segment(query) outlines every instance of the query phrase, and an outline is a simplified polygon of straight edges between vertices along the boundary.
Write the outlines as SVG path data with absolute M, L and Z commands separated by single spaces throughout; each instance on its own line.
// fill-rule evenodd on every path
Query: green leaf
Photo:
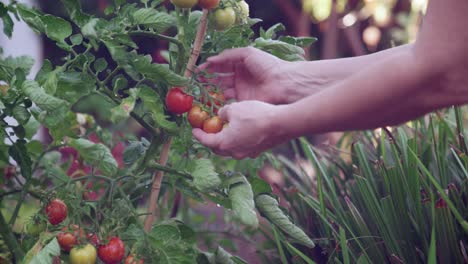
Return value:
M 256 196 L 260 194 L 268 194 L 272 193 L 272 189 L 269 183 L 262 179 L 257 177 L 249 177 L 249 179 L 248 179 L 251 185 L 255 196 Z
M 170 27 L 175 25 L 176 21 L 174 17 L 164 12 L 158 12 L 157 10 L 150 8 L 143 8 L 145 9 L 140 9 L 136 11 L 133 15 L 133 20 L 136 25 L 143 25 L 153 29 L 157 32 L 164 32 Z
M 83 13 L 82 10 L 79 0 L 61 0 L 72 21 L 78 25 L 79 27 L 83 27 L 91 18 L 90 16 Z
M 32 162 L 27 149 L 25 140 L 19 139 L 21 140 L 18 140 L 10 147 L 8 152 L 11 157 L 17 162 L 21 169 L 21 173 L 26 179 L 30 179 L 32 175 Z
M 164 64 L 156 64 L 152 63 L 152 59 L 151 56 L 137 56 L 130 62 L 137 71 L 143 75 L 148 79 L 154 82 L 164 82 L 171 86 L 182 86 L 186 85 L 188 80 L 184 77 L 181 76 L 170 70 L 168 65 Z
M 294 45 L 300 47 L 307 47 L 316 42 L 319 39 L 312 37 L 295 37 L 287 36 L 283 36 L 279 38 L 280 41 Z
M 18 4 L 17 7 L 18 12 L 23 21 L 27 23 L 29 27 L 35 31 L 37 33 L 45 33 L 45 27 L 41 19 L 43 15 L 43 14 L 37 10 L 29 8 L 22 4 Z
M 85 139 L 72 139 L 69 141 L 69 145 L 77 150 L 87 163 L 97 167 L 106 175 L 112 176 L 116 174 L 118 169 L 118 165 L 111 152 L 105 145 L 101 144 L 96 144 L 92 142 Z
M 43 89 L 39 86 L 37 82 L 28 80 L 23 83 L 22 89 L 25 95 L 27 95 L 30 99 L 34 103 L 43 110 L 51 113 L 54 111 L 60 111 L 67 107 L 67 102 L 53 96 L 46 94 Z
M 101 58 L 97 59 L 94 63 L 94 68 L 97 73 L 103 72 L 108 66 L 108 65 L 107 61 L 103 58 Z
M 89 94 L 96 89 L 96 80 L 91 76 L 85 73 L 79 72 L 62 72 L 58 74 L 58 84 L 56 94 L 56 96 L 65 100 L 66 100 L 72 104 L 76 103 L 80 98 L 84 96 Z
M 215 263 L 218 264 L 236 264 L 232 259 L 233 256 L 222 248 L 219 245 L 215 253 Z
M 70 37 L 70 39 L 71 43 L 76 46 L 81 45 L 83 41 L 83 36 L 80 34 L 76 34 Z
M 3 25 L 3 31 L 8 38 L 11 38 L 13 31 L 14 23 L 12 19 L 9 14 L 5 12 L 6 13 L 0 14 L 1 19 L 2 17 Z M 2 13 L 1 10 L 0 13 Z
M 4 103 L 0 100 L 0 110 L 5 109 L 5 107 Z
M 234 176 L 228 180 L 230 182 L 228 195 L 231 202 L 233 211 L 235 215 L 243 224 L 256 228 L 258 227 L 258 220 L 257 215 L 255 210 L 254 195 L 251 185 L 243 175 L 238 176 Z
M 165 114 L 164 109 L 164 105 L 161 101 L 159 94 L 158 94 L 148 86 L 142 86 L 139 93 L 139 98 L 142 100 L 144 108 L 149 112 L 147 112 L 151 117 L 155 126 L 162 128 L 172 133 L 177 132 L 178 128 L 176 123 L 167 120 L 168 117 Z
M 138 92 L 136 89 L 131 89 L 129 90 L 130 96 L 122 100 L 121 104 L 111 109 L 111 121 L 115 123 L 121 122 L 126 120 L 130 115 L 130 112 L 132 112 L 135 106 L 136 101 Z
M 277 200 L 270 196 L 265 194 L 261 194 L 255 198 L 255 202 L 258 210 L 260 211 L 263 216 L 267 218 L 270 222 L 276 226 L 283 232 L 298 242 L 306 246 L 313 248 L 315 245 L 313 241 L 298 227 L 291 222 L 291 221 L 284 213 L 280 208 Z
M 28 252 L 28 255 L 33 256 L 30 262 L 25 262 L 23 263 L 34 264 L 53 263 L 53 257 L 60 256 L 61 250 L 60 252 L 60 247 L 56 238 L 53 238 L 45 247 L 41 249 L 38 253 L 36 252 L 30 255 Z M 37 242 L 40 243 L 44 243 L 41 241 Z M 31 250 L 33 250 L 37 247 L 33 247 L 33 249 Z M 24 258 L 27 259 L 28 257 Z
M 18 123 L 23 125 L 27 123 L 29 120 L 31 116 L 31 115 L 27 109 L 27 108 L 21 105 L 16 105 L 13 109 L 12 113 L 14 118 L 18 121 Z
M 277 40 L 259 38 L 255 40 L 254 47 L 263 50 L 272 54 L 282 59 L 289 61 L 303 61 L 305 53 L 302 48 L 288 43 Z
M 62 42 L 64 43 L 65 38 L 68 38 L 72 33 L 72 29 L 71 24 L 67 21 L 61 18 L 50 15 L 45 15 L 41 17 L 41 20 L 45 28 L 45 32 L 46 34 L 49 38 L 58 42 Z
M 212 162 L 208 159 L 200 159 L 195 161 L 195 165 L 193 170 L 191 173 L 194 179 L 193 182 L 195 187 L 199 190 L 204 192 L 208 192 L 213 190 L 220 186 L 221 182 L 220 178 L 216 172 Z
M 129 145 L 126 148 L 123 153 L 123 161 L 126 165 L 130 165 L 137 161 L 140 158 L 146 153 L 147 148 L 142 142 L 136 141 L 131 141 Z

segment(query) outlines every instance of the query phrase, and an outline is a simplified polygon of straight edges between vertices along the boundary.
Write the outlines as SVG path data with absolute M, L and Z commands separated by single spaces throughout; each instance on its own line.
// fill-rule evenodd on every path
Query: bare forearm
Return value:
M 281 84 L 285 89 L 284 95 L 285 103 L 293 103 L 336 83 L 377 64 L 382 61 L 396 55 L 401 54 L 411 49 L 412 44 L 408 44 L 369 55 L 349 58 L 307 62 L 301 62 L 289 63 L 282 69 Z
M 280 129 L 288 137 L 294 137 L 310 133 L 320 133 L 334 131 L 343 131 L 369 129 L 382 126 L 393 125 L 415 118 L 436 108 L 454 103 L 449 99 L 432 105 L 433 92 L 437 90 L 437 84 L 431 82 L 411 51 L 407 51 L 392 56 L 354 75 L 349 78 L 330 87 L 295 103 L 282 108 L 278 117 L 279 122 L 275 129 Z

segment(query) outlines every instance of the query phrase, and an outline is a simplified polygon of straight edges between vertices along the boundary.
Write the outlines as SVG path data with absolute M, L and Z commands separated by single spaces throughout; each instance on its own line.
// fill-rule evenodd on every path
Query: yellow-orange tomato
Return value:
M 223 123 L 221 119 L 217 116 L 212 117 L 204 121 L 203 125 L 203 129 L 206 133 L 215 134 L 220 132 L 223 128 Z
M 187 117 L 189 122 L 193 128 L 203 128 L 203 122 L 209 118 L 209 116 L 207 112 L 202 110 L 200 106 L 193 106 L 188 115 L 188 117 Z

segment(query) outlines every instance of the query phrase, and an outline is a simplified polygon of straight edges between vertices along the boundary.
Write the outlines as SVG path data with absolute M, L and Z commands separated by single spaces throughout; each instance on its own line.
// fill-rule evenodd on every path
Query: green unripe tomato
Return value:
M 191 8 L 197 4 L 198 2 L 198 0 L 171 0 L 171 3 L 177 7 L 182 8 Z
M 218 9 L 214 14 L 214 25 L 216 30 L 221 31 L 226 29 L 233 25 L 236 21 L 236 14 L 233 8 L 231 7 L 227 7 L 223 9 Z
M 70 251 L 70 263 L 73 264 L 92 264 L 96 263 L 97 259 L 97 252 L 95 247 L 90 244 L 88 244 L 82 247 L 81 246 L 75 247 Z
M 45 220 L 37 219 L 36 220 L 32 220 L 27 223 L 26 226 L 26 233 L 31 236 L 38 236 L 43 232 L 44 232 L 47 226 L 47 224 Z

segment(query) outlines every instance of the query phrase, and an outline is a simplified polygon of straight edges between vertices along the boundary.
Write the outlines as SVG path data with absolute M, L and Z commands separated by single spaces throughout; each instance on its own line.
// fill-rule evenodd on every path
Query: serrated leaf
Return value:
M 37 10 L 29 8 L 22 4 L 18 4 L 17 7 L 18 12 L 23 21 L 27 23 L 29 27 L 35 31 L 37 33 L 45 33 L 45 27 L 41 19 L 43 15 L 43 14 Z
M 12 113 L 14 118 L 18 121 L 18 123 L 23 125 L 27 123 L 31 116 L 31 115 L 27 109 L 26 107 L 20 105 L 16 105 L 13 109 Z
M 115 123 L 124 121 L 125 120 L 129 117 L 135 106 L 136 101 L 138 93 L 137 89 L 131 89 L 129 90 L 130 96 L 122 100 L 121 104 L 111 109 L 111 121 Z
M 96 80 L 91 76 L 85 73 L 79 72 L 60 72 L 57 77 L 58 77 L 58 82 L 57 87 L 56 96 L 65 100 L 72 104 L 76 103 L 80 98 L 90 93 L 96 89 Z
M 111 152 L 108 147 L 102 144 L 96 144 L 88 140 L 84 139 L 72 139 L 69 141 L 69 145 L 77 150 L 87 163 L 97 167 L 106 175 L 110 176 L 115 175 L 118 169 L 118 165 Z
M 230 258 L 234 257 L 232 255 L 222 248 L 219 245 L 215 253 L 215 263 L 218 264 L 237 264 Z
M 8 13 L 3 13 L 5 14 L 1 14 L 1 16 L 3 23 L 3 31 L 8 38 L 11 38 L 13 30 L 14 24 L 13 20 L 12 19 Z
M 263 50 L 272 54 L 282 59 L 289 61 L 303 61 L 305 53 L 302 48 L 288 43 L 277 40 L 266 39 L 262 38 L 255 39 L 254 47 Z
M 50 15 L 45 15 L 40 18 L 43 24 L 45 29 L 45 33 L 49 38 L 58 42 L 64 42 L 65 38 L 68 38 L 72 33 L 72 29 L 71 24 L 67 21 L 61 18 Z
M 141 240 L 144 236 L 145 238 L 145 233 L 143 229 L 134 224 L 131 224 L 131 225 L 127 227 L 127 229 L 120 235 L 122 239 L 126 241 L 129 240 L 136 240 L 134 241 Z
M 80 34 L 76 34 L 70 37 L 70 39 L 71 43 L 76 46 L 81 45 L 83 41 L 83 36 Z
M 255 198 L 255 203 L 257 208 L 261 213 L 265 217 L 273 224 L 279 228 L 282 232 L 288 235 L 295 240 L 300 243 L 306 246 L 313 248 L 315 245 L 313 241 L 304 233 L 304 231 L 292 223 L 291 221 L 284 213 L 280 208 L 277 200 L 270 196 L 265 194 L 261 194 Z
M 25 261 L 26 260 L 32 257 L 31 261 L 26 261 L 22 263 L 35 264 L 53 263 L 53 257 L 59 256 L 61 252 L 60 247 L 56 238 L 54 238 L 43 248 L 38 252 L 34 252 L 35 249 L 36 251 L 41 247 L 44 239 L 42 239 L 36 243 L 37 244 L 32 248 L 31 252 L 32 254 L 27 253 L 29 254 L 25 257 Z
M 101 58 L 97 59 L 94 63 L 94 68 L 97 73 L 103 72 L 107 67 L 108 65 L 107 61 L 103 58 Z
M 195 161 L 195 165 L 193 171 L 190 173 L 193 177 L 193 182 L 195 187 L 200 191 L 207 192 L 211 191 L 215 189 L 221 185 L 221 180 L 218 174 L 215 170 L 213 163 L 208 159 L 200 159 Z
M 169 243 L 173 243 L 178 241 L 181 239 L 181 235 L 178 228 L 176 226 L 163 224 L 158 224 L 160 225 L 155 225 L 152 229 L 149 235 L 149 236 L 153 242 L 155 247 L 159 247 L 162 245 Z
M 170 70 L 168 65 L 164 64 L 156 64 L 152 63 L 152 58 L 149 56 L 138 56 L 131 61 L 131 63 L 137 71 L 143 75 L 148 79 L 154 82 L 164 82 L 171 86 L 183 86 L 187 84 L 188 80 L 184 77 L 181 76 Z
M 153 29 L 157 32 L 164 32 L 170 27 L 176 24 L 175 18 L 172 16 L 164 12 L 158 12 L 157 10 L 150 8 L 144 8 L 136 11 L 133 15 L 133 20 L 136 25 L 143 25 Z
M 83 13 L 82 10 L 79 0 L 61 0 L 72 21 L 78 25 L 80 27 L 82 27 L 92 18 L 88 15 Z
M 283 36 L 279 38 L 280 41 L 288 43 L 296 46 L 303 47 L 307 47 L 316 42 L 319 39 L 312 37 L 295 37 L 287 36 Z
M 154 122 L 155 127 L 156 126 L 164 129 L 172 133 L 176 133 L 178 128 L 176 123 L 167 120 L 168 117 L 165 115 L 163 102 L 162 103 L 159 95 L 148 86 L 142 86 L 139 93 L 139 98 L 142 100 L 144 108 L 146 109 Z
M 126 165 L 130 165 L 137 161 L 140 158 L 146 153 L 147 148 L 142 142 L 136 141 L 132 141 L 126 148 L 123 153 L 123 161 Z
M 254 195 L 250 184 L 245 177 L 246 176 L 240 175 L 242 176 L 235 176 L 229 179 L 230 182 L 232 182 L 229 186 L 229 190 L 228 194 L 230 201 L 231 199 L 232 208 L 236 217 L 244 224 L 250 226 L 254 228 L 258 228 L 258 220 L 257 215 L 255 210 Z
M 27 150 L 26 144 L 26 140 L 18 140 L 10 147 L 8 152 L 11 157 L 17 162 L 21 169 L 21 173 L 26 179 L 30 179 L 30 178 L 32 174 L 32 162 Z
M 28 80 L 23 83 L 22 89 L 25 95 L 29 97 L 31 101 L 35 103 L 39 107 L 43 110 L 51 113 L 54 111 L 58 111 L 62 110 L 68 106 L 67 102 L 53 96 L 46 94 L 43 89 L 39 86 L 37 82 Z

